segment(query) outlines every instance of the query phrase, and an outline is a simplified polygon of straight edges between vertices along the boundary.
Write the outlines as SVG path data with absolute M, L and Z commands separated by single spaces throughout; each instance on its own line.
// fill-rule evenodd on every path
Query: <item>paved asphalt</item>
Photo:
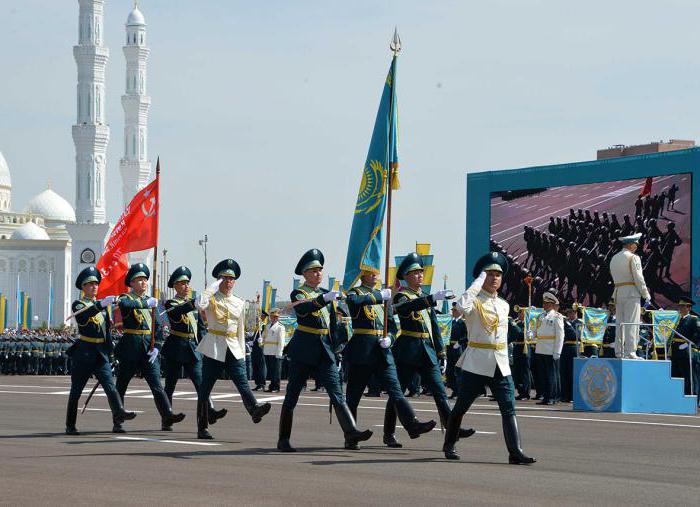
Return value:
M 127 435 L 111 434 L 111 418 L 101 389 L 78 421 L 80 436 L 69 437 L 63 434 L 69 378 L 4 376 L 0 380 L 0 505 L 117 505 L 122 504 L 179 505 L 207 504 L 222 505 L 477 505 L 488 504 L 537 505 L 699 505 L 700 416 L 662 416 L 631 414 L 600 414 L 573 412 L 568 404 L 542 408 L 530 401 L 517 404 L 524 450 L 539 459 L 534 466 L 509 466 L 496 405 L 481 397 L 465 418 L 465 425 L 473 425 L 480 433 L 459 443 L 462 461 L 448 463 L 441 454 L 442 436 L 439 430 L 411 442 L 403 431 L 397 434 L 406 447 L 392 451 L 381 444 L 384 399 L 364 398 L 359 411 L 360 425 L 376 431 L 361 451 L 344 451 L 338 421 L 329 426 L 327 397 L 321 393 L 304 393 L 296 410 L 292 442 L 300 452 L 286 455 L 275 450 L 281 396 L 259 395 L 273 402 L 273 409 L 259 425 L 252 424 L 230 382 L 218 381 L 215 391 L 217 406 L 229 408 L 229 415 L 210 428 L 216 441 L 196 440 L 195 397 L 191 384 L 180 381 L 174 407 L 188 415 L 172 432 L 161 432 L 159 419 L 144 381 L 134 380 L 127 395 L 127 409 L 142 411 L 135 420 L 126 423 Z M 421 419 L 438 418 L 432 400 L 424 397 L 412 399 Z

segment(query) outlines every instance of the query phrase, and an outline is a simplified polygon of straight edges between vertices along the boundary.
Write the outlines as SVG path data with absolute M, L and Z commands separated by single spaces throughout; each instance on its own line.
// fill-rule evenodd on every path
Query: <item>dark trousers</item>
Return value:
M 282 359 L 278 358 L 274 355 L 265 355 L 266 369 L 268 373 L 270 380 L 270 390 L 280 390 L 281 365 Z
M 378 363 L 373 365 L 350 364 L 348 370 L 348 382 L 346 390 L 347 403 L 354 415 L 365 390 L 372 378 L 376 379 L 380 389 L 384 389 L 387 393 L 389 397 L 389 402 L 394 404 L 399 400 L 405 398 L 398 379 L 395 365 L 386 365 L 382 363 Z
M 552 355 L 536 354 L 535 357 L 538 372 L 538 376 L 542 381 L 542 391 L 541 393 L 545 401 L 555 401 L 556 397 L 555 363 Z
M 180 369 L 184 368 L 186 377 L 190 379 L 198 394 L 202 383 L 202 360 L 191 363 L 182 363 L 176 359 L 172 359 L 164 358 L 163 362 L 165 377 L 165 385 L 164 389 L 172 405 L 172 397 L 177 383 L 179 379 Z
M 74 361 L 71 376 L 71 387 L 69 396 L 69 400 L 77 402 L 80 397 L 85 386 L 92 374 L 94 374 L 108 398 L 118 396 L 111 370 L 110 363 L 104 360 L 102 356 L 95 355 L 89 360 L 84 360 Z
M 287 385 L 285 398 L 283 404 L 283 408 L 290 410 L 294 409 L 298 401 L 299 396 L 312 372 L 315 374 L 319 384 L 325 387 L 327 393 L 333 405 L 336 407 L 342 406 L 345 402 L 345 398 L 343 394 L 337 367 L 334 361 L 324 357 L 318 365 L 310 365 L 292 360 L 289 363 L 289 381 Z
M 573 400 L 573 371 L 574 359 L 576 356 L 576 345 L 570 345 L 564 345 L 561 354 L 560 361 L 561 400 L 569 402 Z
M 693 352 L 692 370 L 692 386 L 691 386 L 690 379 L 691 366 L 689 363 L 687 353 L 682 355 L 677 352 L 677 350 L 674 350 L 671 358 L 672 376 L 679 378 L 684 378 L 684 392 L 687 396 L 691 394 L 691 387 L 692 387 L 692 394 L 698 395 L 700 386 L 700 353 L 696 352 Z
M 457 348 L 454 348 L 454 344 L 449 344 L 447 350 L 446 375 L 446 385 L 456 393 L 458 390 L 459 375 L 456 375 L 455 366 L 456 363 L 463 352 L 463 347 L 459 343 Z
M 519 396 L 524 397 L 529 397 L 531 388 L 531 374 L 532 354 L 523 352 L 523 345 L 514 345 L 513 354 L 513 360 L 512 377 Z
M 261 346 L 257 345 L 253 346 L 251 355 L 253 374 L 253 378 L 256 386 L 265 386 L 267 373 L 266 370 L 266 361 Z
M 160 359 L 158 356 L 153 363 L 149 363 L 148 358 L 145 354 L 139 361 L 120 361 L 119 371 L 117 376 L 116 387 L 123 402 L 130 381 L 138 370 L 140 371 L 147 383 L 154 397 L 156 405 L 159 404 L 157 400 L 160 395 L 168 400 L 160 380 Z
M 486 386 L 488 386 L 492 394 L 496 399 L 502 416 L 506 417 L 515 415 L 515 409 L 514 386 L 512 378 L 510 375 L 504 377 L 501 373 L 497 366 L 493 377 L 482 376 L 468 371 L 463 371 L 460 380 L 460 388 L 457 400 L 452 410 L 454 415 L 462 416 L 466 413 L 476 398 L 480 396 Z
M 238 391 L 245 407 L 249 412 L 257 403 L 254 395 L 249 385 L 245 365 L 245 359 L 237 360 L 233 355 L 230 350 L 227 350 L 225 360 L 223 362 L 204 356 L 202 362 L 202 382 L 198 397 L 199 402 L 208 403 L 211 392 L 222 371 L 226 372 Z

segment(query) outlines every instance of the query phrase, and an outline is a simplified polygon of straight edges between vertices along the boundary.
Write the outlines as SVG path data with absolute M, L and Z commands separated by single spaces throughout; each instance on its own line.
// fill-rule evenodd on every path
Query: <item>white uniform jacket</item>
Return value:
M 280 325 L 279 321 L 271 325 L 266 326 L 263 332 L 263 354 L 267 356 L 275 356 L 280 359 L 283 355 L 283 350 L 285 345 L 286 331 L 283 325 Z
M 218 290 L 214 295 L 198 304 L 199 308 L 205 311 L 208 330 L 198 345 L 197 350 L 209 358 L 224 362 L 229 349 L 236 360 L 245 359 L 245 326 L 246 300 L 232 294 L 227 297 Z
M 535 353 L 544 355 L 559 356 L 562 350 L 564 339 L 564 316 L 554 310 L 551 310 L 547 313 L 539 316 L 535 325 L 536 346 Z
M 645 299 L 651 298 L 643 276 L 643 272 L 640 257 L 626 249 L 623 249 L 613 256 L 610 262 L 610 270 L 615 287 L 614 294 L 615 301 L 626 298 Z
M 503 377 L 511 374 L 509 363 L 507 342 L 508 326 L 509 304 L 495 294 L 491 295 L 481 289 L 482 280 L 477 279 L 462 296 L 457 305 L 463 313 L 468 333 L 468 344 L 464 353 L 457 363 L 459 367 L 466 371 L 493 378 L 497 365 Z

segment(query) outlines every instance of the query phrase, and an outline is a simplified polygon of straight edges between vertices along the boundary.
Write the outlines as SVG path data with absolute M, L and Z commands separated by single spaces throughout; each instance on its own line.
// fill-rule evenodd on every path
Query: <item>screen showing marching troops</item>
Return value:
M 576 302 L 589 306 L 601 307 L 614 297 L 614 287 L 609 269 L 610 258 L 621 249 L 618 238 L 640 232 L 642 236 L 637 253 L 641 256 L 644 276 L 654 304 L 666 308 L 676 303 L 680 297 L 690 295 L 691 174 L 684 173 L 656 177 L 546 188 L 538 188 L 492 193 L 490 204 L 491 219 L 490 226 L 491 249 L 505 253 L 513 266 L 504 282 L 504 295 L 508 300 L 521 305 L 528 304 L 528 287 L 523 281 L 529 272 L 532 278 L 532 303 L 540 306 L 542 293 L 551 288 L 556 289 L 563 304 L 568 305 Z

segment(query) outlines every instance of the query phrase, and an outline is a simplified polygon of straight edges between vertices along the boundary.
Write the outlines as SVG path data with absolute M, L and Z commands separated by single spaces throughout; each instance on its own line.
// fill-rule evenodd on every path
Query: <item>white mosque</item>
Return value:
M 79 40 L 73 51 L 78 70 L 76 123 L 72 128 L 76 157 L 76 180 L 75 207 L 49 187 L 32 198 L 19 213 L 12 210 L 12 187 L 10 167 L 0 151 L 0 293 L 7 298 L 8 318 L 5 327 L 17 326 L 17 295 L 20 291 L 32 297 L 32 317 L 34 328 L 43 324 L 61 326 L 70 313 L 70 306 L 77 293 L 73 283 L 78 272 L 90 265 L 94 265 L 101 254 L 111 226 L 107 221 L 105 196 L 106 150 L 111 135 L 105 117 L 105 68 L 110 52 L 103 44 L 104 0 L 79 0 Z M 124 114 L 124 155 L 120 161 L 124 205 L 151 180 L 151 167 L 147 152 L 147 127 L 150 98 L 146 92 L 147 61 L 150 51 L 146 45 L 146 22 L 136 3 L 126 22 L 126 40 L 123 50 L 126 60 L 126 89 L 122 99 Z

